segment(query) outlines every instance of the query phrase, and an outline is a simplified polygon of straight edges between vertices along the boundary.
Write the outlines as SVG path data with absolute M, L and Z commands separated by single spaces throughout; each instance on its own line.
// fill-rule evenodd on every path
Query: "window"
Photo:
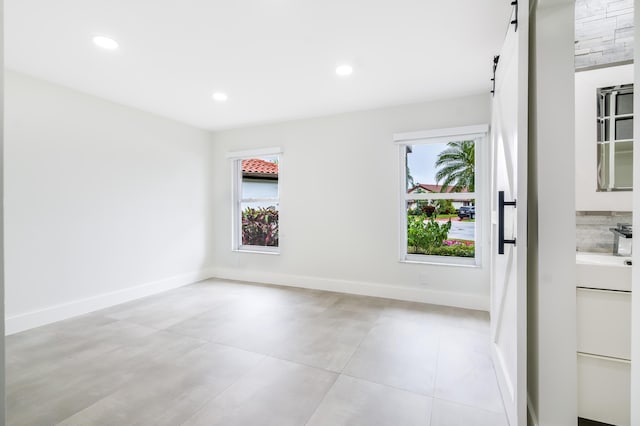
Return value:
M 394 135 L 394 140 L 400 147 L 401 181 L 400 223 L 401 233 L 400 249 L 402 261 L 446 263 L 473 265 L 479 264 L 479 227 L 476 222 L 482 217 L 482 207 L 477 185 L 478 167 L 476 159 L 480 158 L 480 146 L 486 145 L 487 125 Z
M 237 153 L 229 155 L 233 162 L 233 186 L 232 190 L 233 198 L 233 245 L 232 249 L 239 251 L 250 251 L 266 253 L 279 253 L 279 181 L 281 162 L 281 156 L 278 149 Z
M 633 178 L 633 83 L 618 86 L 601 88 L 597 90 L 597 191 L 610 191 L 631 190 Z

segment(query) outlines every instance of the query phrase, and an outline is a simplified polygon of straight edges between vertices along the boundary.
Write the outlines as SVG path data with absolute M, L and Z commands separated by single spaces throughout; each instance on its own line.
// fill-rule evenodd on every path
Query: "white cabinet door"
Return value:
M 627 291 L 631 291 L 631 285 L 632 281 L 631 276 L 632 270 L 632 266 L 619 266 L 599 265 L 585 264 L 577 263 L 577 287 L 583 287 Z M 624 258 L 620 257 L 618 261 L 622 264 Z
M 631 293 L 603 290 L 585 289 L 577 288 L 577 343 L 579 352 L 629 360 L 631 356 Z
M 578 354 L 578 416 L 585 418 L 619 426 L 630 426 L 630 363 L 626 361 Z

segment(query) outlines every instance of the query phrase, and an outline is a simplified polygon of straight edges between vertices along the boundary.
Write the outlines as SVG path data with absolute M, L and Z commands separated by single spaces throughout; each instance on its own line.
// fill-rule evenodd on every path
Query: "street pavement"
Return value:
M 475 241 L 475 222 L 471 222 L 467 220 L 460 221 L 456 218 L 452 218 L 452 225 L 448 235 L 448 239 L 459 239 Z

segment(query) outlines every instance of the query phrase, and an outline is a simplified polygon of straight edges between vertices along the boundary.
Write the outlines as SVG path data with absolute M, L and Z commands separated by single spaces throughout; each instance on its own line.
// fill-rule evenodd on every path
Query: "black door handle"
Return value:
M 516 239 L 511 239 L 505 240 L 504 235 L 504 206 L 511 206 L 516 207 L 516 200 L 512 201 L 504 201 L 504 191 L 499 191 L 498 194 L 498 254 L 504 254 L 504 248 L 505 244 L 511 244 L 516 245 Z

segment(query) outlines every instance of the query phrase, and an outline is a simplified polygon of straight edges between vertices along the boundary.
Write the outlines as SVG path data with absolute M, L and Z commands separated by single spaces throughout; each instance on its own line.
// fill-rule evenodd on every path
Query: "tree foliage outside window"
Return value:
M 278 211 L 275 207 L 259 208 L 255 208 L 247 207 L 242 213 L 242 244 L 253 246 L 278 247 L 278 223 L 279 215 Z
M 447 187 L 452 187 L 454 192 L 475 192 L 475 145 L 473 141 L 455 141 L 447 143 L 447 148 L 438 155 L 435 165 L 438 169 L 435 176 L 437 180 L 442 186 L 442 192 L 446 192 Z
M 434 248 L 441 247 L 447 238 L 451 225 L 451 221 L 440 224 L 432 217 L 428 219 L 421 215 L 419 216 L 413 216 L 408 218 L 408 231 L 407 235 L 408 241 L 408 245 L 412 248 L 414 253 L 421 254 L 429 254 Z

